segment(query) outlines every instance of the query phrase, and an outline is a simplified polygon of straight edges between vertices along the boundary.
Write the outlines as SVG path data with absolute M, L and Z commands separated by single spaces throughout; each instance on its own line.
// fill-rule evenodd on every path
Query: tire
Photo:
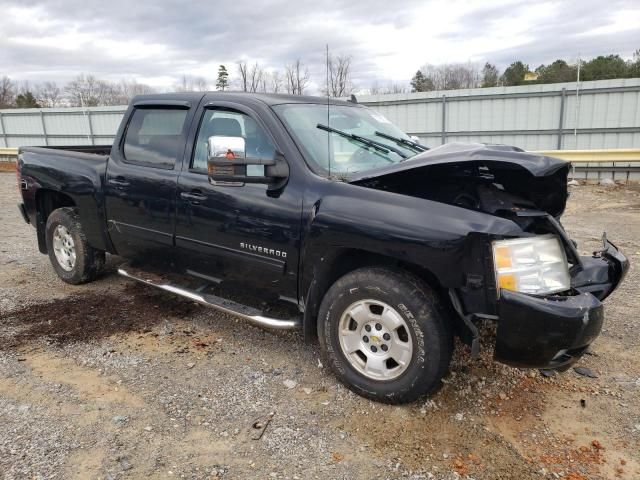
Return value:
M 74 208 L 66 207 L 54 210 L 48 217 L 45 231 L 47 250 L 52 265 L 58 276 L 67 283 L 76 285 L 93 281 L 101 272 L 105 263 L 105 253 L 90 246 L 87 241 L 79 219 L 78 211 Z
M 453 334 L 445 312 L 436 295 L 423 281 L 408 272 L 380 267 L 356 269 L 337 280 L 323 298 L 318 315 L 318 335 L 324 362 L 329 365 L 340 381 L 357 394 L 376 401 L 393 404 L 407 403 L 433 392 L 441 385 L 441 379 L 448 370 L 453 348 Z

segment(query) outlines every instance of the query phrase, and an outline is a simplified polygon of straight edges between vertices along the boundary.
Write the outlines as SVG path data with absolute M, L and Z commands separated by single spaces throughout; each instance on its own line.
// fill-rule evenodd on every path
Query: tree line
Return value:
M 356 86 L 353 81 L 352 57 L 346 54 L 330 55 L 327 62 L 327 77 L 317 82 L 321 94 L 336 97 L 345 97 L 355 92 L 363 94 L 384 94 L 517 85 L 541 83 L 575 82 L 580 71 L 580 81 L 620 78 L 640 77 L 640 49 L 635 52 L 632 60 L 626 61 L 618 55 L 599 56 L 592 59 L 571 63 L 560 58 L 548 65 L 540 65 L 532 71 L 528 65 L 521 61 L 515 61 L 502 72 L 494 64 L 487 62 L 483 67 L 470 63 L 457 63 L 441 65 L 424 64 L 416 73 L 408 84 L 393 82 L 381 86 L 376 79 L 368 86 Z M 158 90 L 148 85 L 129 80 L 110 82 L 84 72 L 62 86 L 53 81 L 34 84 L 28 82 L 16 83 L 7 76 L 0 77 L 0 108 L 30 108 L 71 106 L 80 107 L 126 105 L 135 95 L 154 93 Z M 293 95 L 304 95 L 310 90 L 312 83 L 308 66 L 300 59 L 296 59 L 280 69 L 268 68 L 258 62 L 236 61 L 234 77 L 225 65 L 220 65 L 215 79 L 185 75 L 168 90 L 182 92 L 192 91 L 229 90 L 262 93 L 287 93 Z
M 483 88 L 501 86 L 514 86 L 528 84 L 541 84 L 571 82 L 577 81 L 579 72 L 581 81 L 585 81 L 622 78 L 635 78 L 640 77 L 640 49 L 634 53 L 632 60 L 626 61 L 618 55 L 599 56 L 589 60 L 582 60 L 572 63 L 559 59 L 548 65 L 543 64 L 532 70 L 529 65 L 521 61 L 512 62 L 502 73 L 494 64 L 488 62 L 481 68 L 477 65 L 469 63 L 465 64 L 449 64 L 436 66 L 427 64 L 420 68 L 413 77 L 410 83 L 412 92 L 423 92 L 437 90 L 447 90 L 473 88 Z
M 125 105 L 136 95 L 155 92 L 153 88 L 147 85 L 131 81 L 123 80 L 119 82 L 111 82 L 99 79 L 90 74 L 81 74 L 62 86 L 53 81 L 34 84 L 29 82 L 15 83 L 7 76 L 0 77 L 0 108 L 31 108 L 68 106 L 79 107 L 108 106 Z
M 82 73 L 72 80 L 61 86 L 54 82 L 45 82 L 38 84 L 28 82 L 16 83 L 7 76 L 0 77 L 0 108 L 31 108 L 68 106 L 83 107 L 125 105 L 136 95 L 154 93 L 158 90 L 148 85 L 134 81 L 109 82 L 90 74 Z M 218 90 L 222 91 L 229 90 L 263 93 L 286 93 L 294 95 L 303 95 L 308 92 L 311 80 L 308 66 L 300 59 L 295 59 L 280 70 L 266 67 L 257 62 L 251 63 L 243 59 L 235 63 L 236 75 L 233 80 L 225 65 L 220 65 L 215 82 L 203 77 L 184 75 L 168 90 L 178 92 Z M 321 89 L 323 94 L 338 97 L 349 95 L 354 87 L 351 78 L 351 56 L 339 54 L 328 57 L 329 77 L 328 85 Z

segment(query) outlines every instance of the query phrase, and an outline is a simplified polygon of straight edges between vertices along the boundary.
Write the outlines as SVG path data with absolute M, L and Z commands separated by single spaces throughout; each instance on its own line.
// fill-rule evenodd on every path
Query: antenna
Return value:
M 89 117 L 87 115 L 87 109 L 84 102 L 83 95 L 82 91 L 79 92 L 81 107 L 83 112 L 83 116 L 87 119 L 88 123 L 88 127 L 87 136 L 88 141 L 93 144 L 94 142 L 91 137 L 91 121 Z
M 581 55 L 579 51 L 578 56 L 577 76 L 576 85 L 576 95 L 575 110 L 574 133 L 574 144 L 575 142 L 574 148 L 577 149 L 577 127 L 579 119 L 580 100 L 579 93 L 580 74 L 581 64 Z
M 330 102 L 329 79 L 329 47 L 326 43 L 326 83 L 327 105 L 327 127 L 330 127 Z M 328 174 L 331 178 L 331 132 L 327 130 L 328 166 Z

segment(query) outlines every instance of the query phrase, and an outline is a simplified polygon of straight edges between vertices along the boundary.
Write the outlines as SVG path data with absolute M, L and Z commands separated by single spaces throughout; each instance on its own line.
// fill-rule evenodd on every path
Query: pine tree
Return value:
M 411 81 L 412 92 L 423 92 L 430 91 L 434 90 L 434 85 L 432 80 L 424 75 L 421 70 L 418 70 L 414 76 Z
M 483 68 L 482 73 L 482 82 L 481 86 L 484 88 L 489 87 L 494 87 L 498 85 L 499 74 L 498 70 L 495 65 L 487 62 Z
M 501 81 L 504 86 L 513 86 L 522 85 L 524 82 L 524 78 L 526 74 L 529 70 L 529 66 L 520 61 L 514 62 L 506 69 L 501 78 Z
M 224 65 L 220 65 L 218 72 L 218 76 L 216 84 L 216 88 L 217 90 L 224 91 L 228 86 L 228 75 L 229 75 L 225 66 Z
M 39 108 L 40 106 L 31 91 L 26 91 L 20 94 L 16 98 L 16 104 L 17 108 Z

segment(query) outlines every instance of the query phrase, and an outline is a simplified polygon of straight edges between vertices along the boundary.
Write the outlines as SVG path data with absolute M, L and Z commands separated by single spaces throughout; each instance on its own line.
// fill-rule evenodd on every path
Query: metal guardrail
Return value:
M 600 162 L 640 162 L 640 149 L 612 149 L 610 150 L 598 149 L 592 150 L 550 150 L 538 151 L 538 153 L 572 162 L 585 163 Z M 18 148 L 0 148 L 0 157 L 17 157 Z
M 15 162 L 17 158 L 18 150 L 17 148 L 0 148 L 0 164 L 6 163 L 9 162 Z
M 16 168 L 14 167 L 17 156 L 17 149 L 11 148 L 0 148 L 0 172 L 7 171 L 12 171 Z
M 548 150 L 539 152 L 545 155 L 562 159 L 574 163 L 591 163 L 596 162 L 600 163 L 607 162 L 640 162 L 640 149 L 612 149 L 610 150 L 598 149 L 592 150 Z
M 615 180 L 634 181 L 640 181 L 640 149 L 613 149 L 609 150 L 601 149 L 596 149 L 592 150 L 564 150 L 540 151 L 545 155 L 562 159 L 566 161 L 571 162 L 572 166 L 571 178 L 576 179 L 580 178 L 589 180 L 591 179 L 599 181 L 604 175 Z
M 626 174 L 626 181 L 633 180 L 640 180 L 640 149 L 613 149 L 609 150 L 599 149 L 593 150 L 553 150 L 539 151 L 539 153 L 564 160 L 572 163 L 574 173 L 586 173 L 588 178 L 588 173 L 597 173 L 598 180 L 601 173 L 611 173 L 615 176 L 616 173 Z M 18 152 L 18 148 L 0 148 L 0 162 L 15 162 Z

